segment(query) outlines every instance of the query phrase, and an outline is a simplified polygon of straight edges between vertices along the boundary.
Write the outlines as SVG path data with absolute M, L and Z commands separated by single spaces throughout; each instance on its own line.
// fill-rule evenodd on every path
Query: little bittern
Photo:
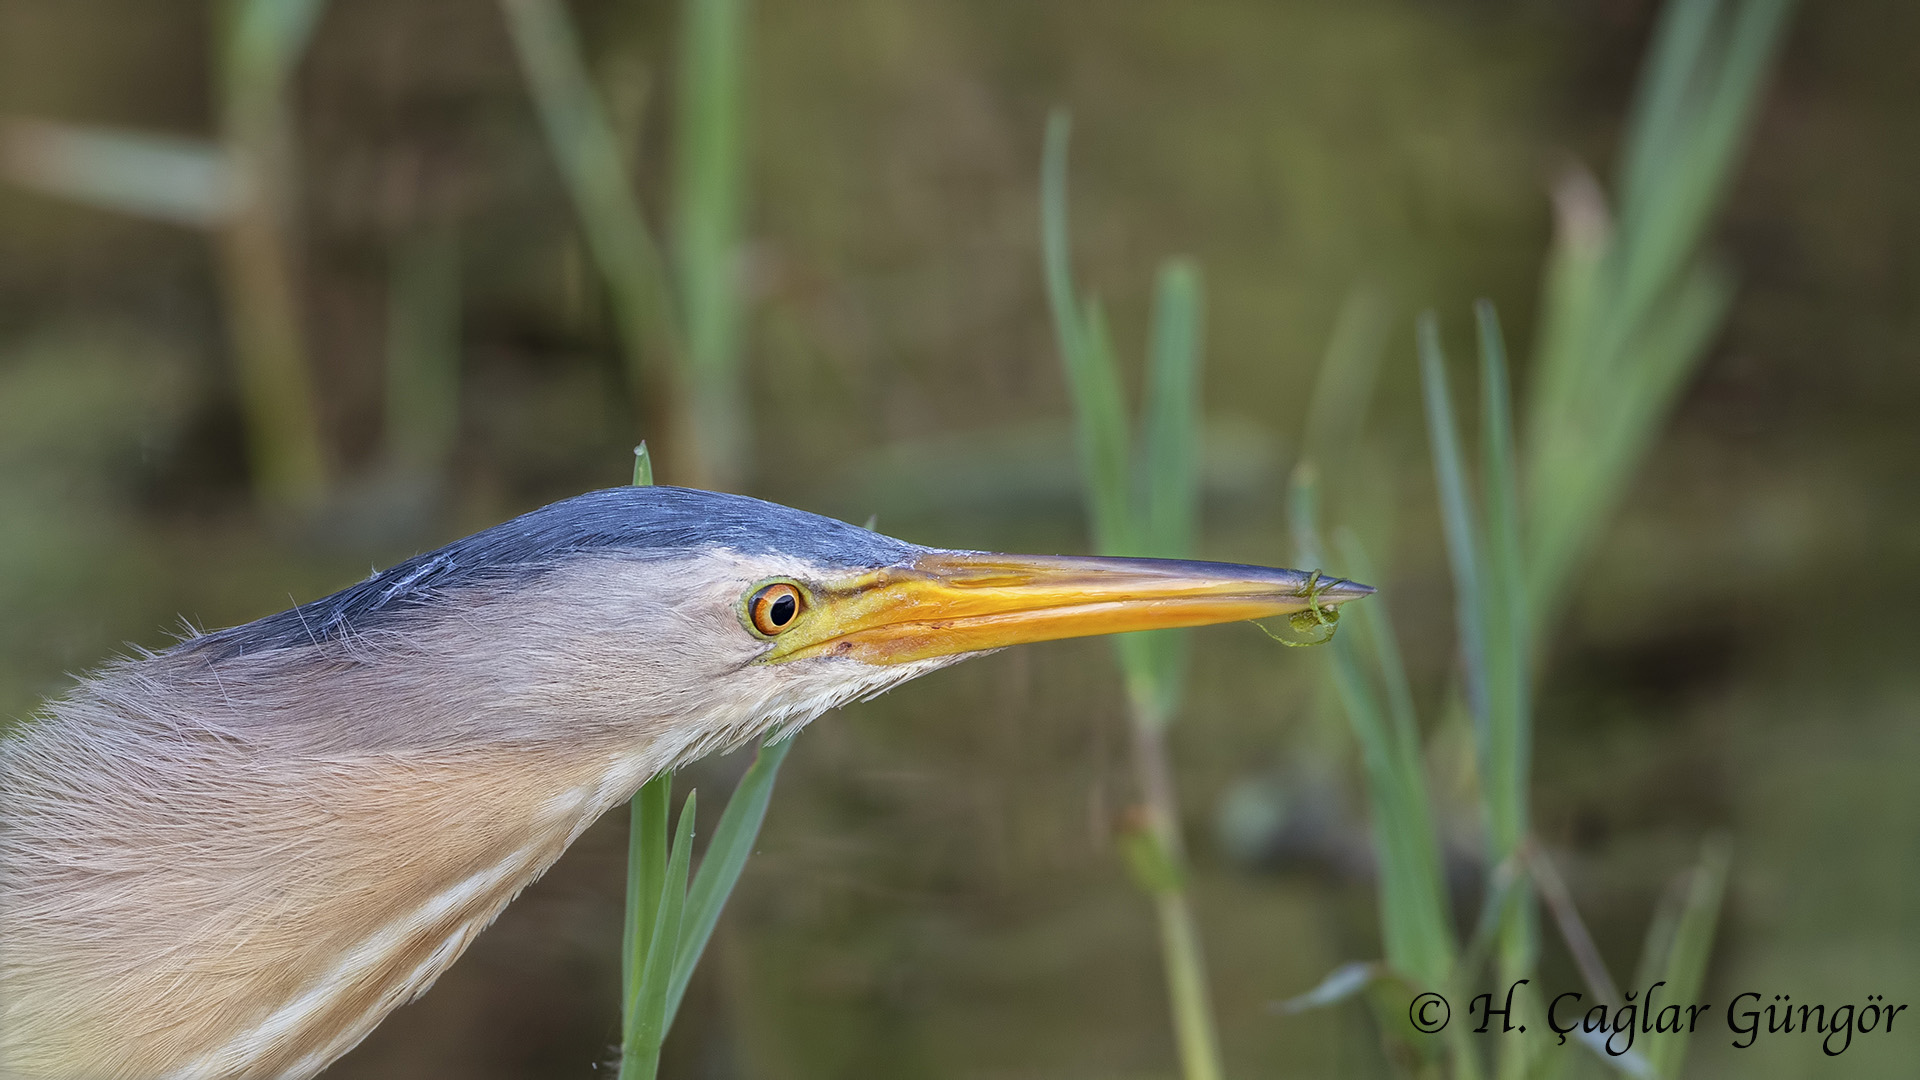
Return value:
M 1003 555 L 924 548 L 830 519 L 743 497 L 664 487 L 603 490 L 552 505 L 400 564 L 323 600 L 111 664 L 51 703 L 0 748 L 0 1075 L 38 1080 L 309 1078 L 356 1044 L 393 1009 L 422 993 L 521 889 L 543 872 L 589 824 L 659 772 L 713 750 L 797 729 L 826 710 L 978 654 L 1023 642 L 1266 617 L 1341 603 L 1371 591 L 1350 583 L 1287 570 L 1197 562 Z

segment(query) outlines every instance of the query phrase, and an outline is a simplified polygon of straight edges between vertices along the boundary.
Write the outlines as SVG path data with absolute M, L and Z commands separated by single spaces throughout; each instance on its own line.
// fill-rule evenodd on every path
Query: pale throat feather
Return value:
M 312 1075 L 363 1039 L 389 1011 L 423 994 L 514 897 L 553 863 L 570 843 L 608 808 L 628 796 L 665 758 L 665 753 L 638 752 L 609 758 L 597 774 L 583 769 L 579 784 L 556 793 L 545 790 L 502 790 L 495 779 L 501 772 L 480 762 L 464 762 L 439 772 L 433 782 L 451 802 L 487 807 L 456 827 L 445 814 L 422 815 L 440 823 L 414 850 L 431 843 L 441 848 L 433 890 L 422 899 L 421 879 L 400 874 L 391 879 L 391 902 L 367 896 L 374 910 L 388 913 L 382 925 L 362 927 L 365 936 L 340 953 L 324 971 L 309 974 L 300 989 L 232 1039 L 171 1074 L 183 1080 L 263 1073 L 295 1080 Z
M 144 820 L 104 838 L 93 866 L 62 872 L 9 861 L 40 878 L 32 888 L 8 888 L 0 930 L 6 934 L 3 1061 L 32 1075 L 88 1077 L 309 1076 L 356 1043 L 389 1011 L 422 993 L 519 891 L 540 875 L 591 822 L 641 782 L 670 747 L 657 754 L 633 753 L 580 764 L 569 785 L 501 783 L 517 774 L 491 753 L 328 762 L 303 778 L 277 768 L 250 784 L 231 773 L 219 796 L 235 827 L 211 832 L 228 851 L 203 838 L 191 861 L 167 852 L 166 834 L 180 830 L 186 810 L 148 801 Z M 319 816 L 286 804 L 289 784 L 329 791 L 328 810 Z M 122 883 L 111 896 L 77 881 L 88 870 L 108 872 Z M 88 956 L 87 940 L 113 925 L 108 954 Z M 279 849 L 286 860 L 254 867 L 257 852 Z M 196 988 L 191 999 L 172 993 L 182 983 Z

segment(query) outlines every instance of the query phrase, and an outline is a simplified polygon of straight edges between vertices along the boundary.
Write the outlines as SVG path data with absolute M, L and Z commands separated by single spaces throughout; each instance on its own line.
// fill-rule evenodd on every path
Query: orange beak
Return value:
M 775 640 L 768 662 L 824 656 L 845 657 L 880 666 L 1065 638 L 1204 625 L 1293 614 L 1315 607 L 1326 610 L 1375 591 L 1369 586 L 1288 569 L 1176 560 L 933 552 L 908 565 L 878 570 L 845 582 L 813 587 L 806 616 Z

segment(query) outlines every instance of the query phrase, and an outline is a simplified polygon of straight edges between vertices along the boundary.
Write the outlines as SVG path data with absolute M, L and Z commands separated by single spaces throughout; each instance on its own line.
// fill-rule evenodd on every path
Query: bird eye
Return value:
M 793 626 L 804 606 L 804 595 L 792 584 L 782 582 L 768 585 L 755 592 L 748 601 L 748 614 L 753 627 L 760 633 L 770 637 L 781 633 Z

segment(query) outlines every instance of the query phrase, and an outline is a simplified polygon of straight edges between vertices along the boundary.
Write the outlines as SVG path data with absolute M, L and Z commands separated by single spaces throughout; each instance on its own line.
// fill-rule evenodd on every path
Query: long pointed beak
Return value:
M 910 565 L 886 568 L 825 589 L 815 600 L 808 617 L 777 639 L 766 659 L 775 662 L 815 656 L 847 657 L 880 666 L 1072 637 L 1193 626 L 1263 618 L 1306 611 L 1311 604 L 1327 609 L 1374 592 L 1370 586 L 1290 569 L 1178 560 L 1010 555 L 943 551 L 926 554 Z

